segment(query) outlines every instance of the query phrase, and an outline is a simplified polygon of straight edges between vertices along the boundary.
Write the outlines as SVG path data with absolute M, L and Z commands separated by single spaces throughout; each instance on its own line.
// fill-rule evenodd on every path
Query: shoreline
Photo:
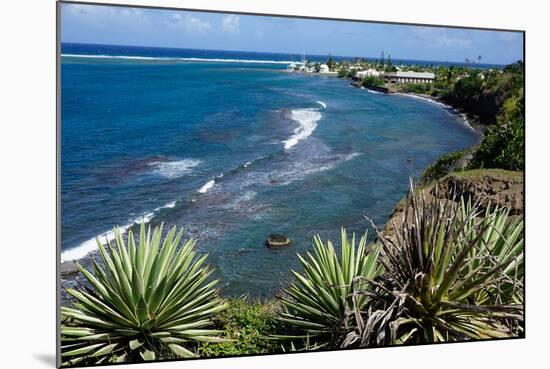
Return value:
M 466 125 L 478 134 L 479 134 L 481 138 L 484 138 L 487 126 L 482 124 L 477 116 L 468 113 L 461 109 L 456 107 L 440 98 L 424 94 L 413 93 L 407 92 L 389 92 L 388 94 L 400 95 L 402 96 L 425 100 L 436 104 L 440 104 L 443 108 L 447 109 L 451 109 L 453 113 L 461 117 L 464 121 Z
M 284 70 L 285 73 L 297 74 L 306 75 L 317 76 L 334 77 L 338 77 L 338 73 L 336 72 L 310 72 L 295 70 Z
M 478 117 L 472 114 L 470 114 L 459 108 L 454 106 L 438 97 L 431 96 L 431 95 L 408 92 L 404 92 L 394 91 L 390 88 L 373 86 L 374 87 L 365 87 L 356 81 L 351 81 L 350 85 L 356 88 L 381 93 L 388 95 L 398 95 L 425 101 L 435 104 L 440 105 L 442 108 L 452 110 L 452 113 L 462 118 L 466 126 L 479 135 L 481 141 L 485 136 L 487 126 L 481 123 Z

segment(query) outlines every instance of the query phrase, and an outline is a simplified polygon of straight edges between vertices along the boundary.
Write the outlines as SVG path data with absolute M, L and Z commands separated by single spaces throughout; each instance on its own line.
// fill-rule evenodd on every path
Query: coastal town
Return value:
M 382 51 L 380 59 L 374 59 L 356 58 L 350 61 L 335 61 L 330 54 L 325 62 L 313 62 L 306 60 L 305 55 L 301 55 L 301 61 L 290 63 L 287 68 L 287 72 L 312 74 L 345 78 L 351 80 L 353 86 L 389 93 L 394 92 L 405 92 L 429 95 L 436 97 L 451 84 L 468 77 L 472 77 L 480 80 L 485 87 L 495 81 L 504 71 L 497 68 L 480 68 L 479 63 L 483 57 L 471 58 L 466 58 L 463 65 L 422 65 L 416 64 L 394 63 L 389 55 L 386 59 Z

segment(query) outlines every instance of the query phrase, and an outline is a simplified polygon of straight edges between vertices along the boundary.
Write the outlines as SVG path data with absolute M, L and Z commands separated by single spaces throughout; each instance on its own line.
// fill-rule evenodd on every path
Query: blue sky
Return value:
M 382 49 L 394 59 L 407 59 L 464 62 L 465 58 L 476 59 L 481 54 L 483 63 L 507 64 L 523 58 L 523 39 L 521 33 L 494 31 L 468 30 L 439 27 L 406 26 L 370 23 L 286 18 L 212 13 L 70 4 L 62 4 L 61 42 L 72 42 L 125 45 L 269 52 L 277 52 L 299 54 L 303 51 L 307 54 L 370 57 L 379 57 Z

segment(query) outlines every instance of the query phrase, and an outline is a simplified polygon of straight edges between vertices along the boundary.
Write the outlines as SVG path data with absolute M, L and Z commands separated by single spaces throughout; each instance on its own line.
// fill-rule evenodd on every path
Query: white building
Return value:
M 386 82 L 393 83 L 433 83 L 435 78 L 435 74 L 431 72 L 413 72 L 409 71 L 405 72 L 401 71 L 385 73 L 381 76 Z
M 377 70 L 370 68 L 369 69 L 361 71 L 357 71 L 355 74 L 356 78 L 363 80 L 366 76 L 367 77 L 374 76 L 372 77 L 377 77 L 381 74 Z
M 329 68 L 326 64 L 321 64 L 320 66 L 319 73 L 328 73 L 330 71 Z
M 292 71 L 296 70 L 297 68 L 298 70 L 298 67 L 296 63 L 290 63 L 287 68 L 287 70 Z

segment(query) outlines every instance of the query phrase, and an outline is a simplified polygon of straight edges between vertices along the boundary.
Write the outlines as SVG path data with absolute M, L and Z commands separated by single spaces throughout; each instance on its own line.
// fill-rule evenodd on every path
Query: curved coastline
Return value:
M 389 89 L 373 88 L 365 87 L 355 82 L 349 84 L 350 85 L 373 94 L 395 95 L 412 98 L 439 106 L 443 109 L 459 118 L 461 118 L 465 126 L 469 129 L 476 132 L 482 140 L 485 134 L 486 127 L 480 123 L 478 118 L 476 116 L 466 113 L 461 109 L 447 102 L 443 102 L 442 99 L 429 95 L 407 92 L 394 92 Z

